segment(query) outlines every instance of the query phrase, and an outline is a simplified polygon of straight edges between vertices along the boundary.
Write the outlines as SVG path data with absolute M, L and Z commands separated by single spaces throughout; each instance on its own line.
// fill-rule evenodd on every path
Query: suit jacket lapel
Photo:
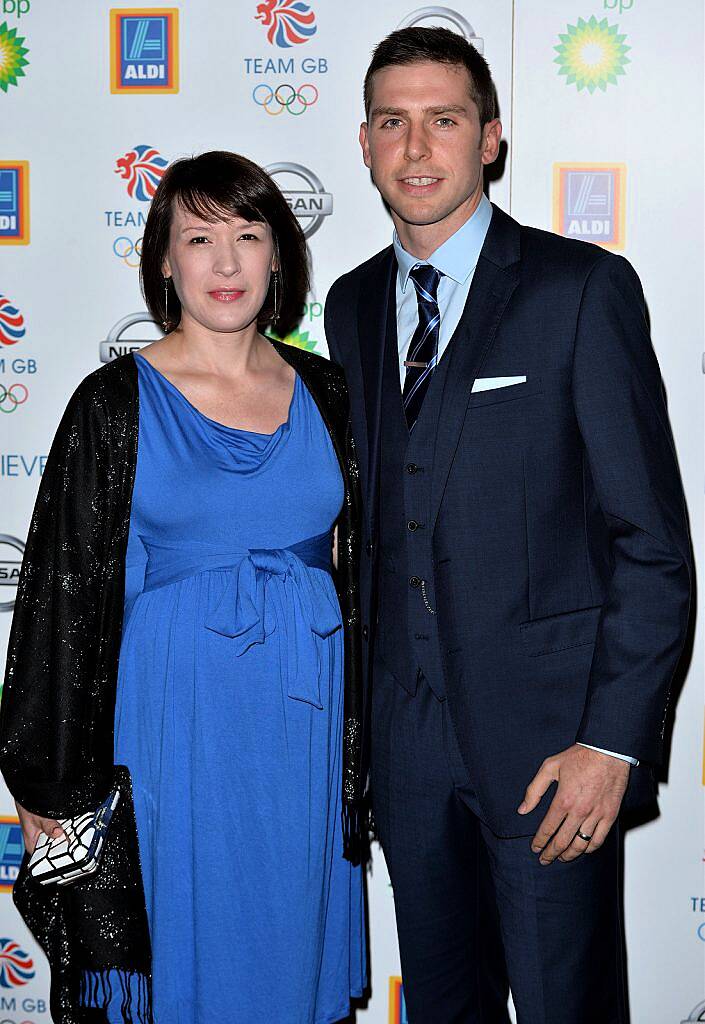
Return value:
M 370 524 L 375 523 L 379 472 L 382 377 L 385 340 L 391 331 L 396 340 L 395 276 L 397 267 L 392 247 L 388 247 L 374 262 L 361 282 L 358 306 L 358 325 L 359 347 L 364 389 L 368 446 L 366 504 Z
M 435 523 L 448 476 L 460 437 L 473 384 L 494 340 L 498 326 L 519 278 L 519 225 L 495 206 L 493 216 L 475 272 L 465 308 L 448 350 L 450 360 L 444 389 L 442 407 L 436 438 L 431 497 L 431 525 Z

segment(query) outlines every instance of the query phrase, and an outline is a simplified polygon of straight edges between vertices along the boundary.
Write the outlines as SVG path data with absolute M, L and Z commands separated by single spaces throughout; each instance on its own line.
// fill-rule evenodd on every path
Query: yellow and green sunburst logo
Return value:
M 7 92 L 9 85 L 17 85 L 17 79 L 24 76 L 24 67 L 29 63 L 24 57 L 29 51 L 21 45 L 25 42 L 25 37 L 17 37 L 17 28 L 9 29 L 7 23 L 3 22 L 0 26 L 0 90 Z
M 266 334 L 270 337 L 276 340 L 308 351 L 315 352 L 317 348 L 317 341 L 309 337 L 309 331 L 301 331 L 295 328 L 292 332 L 285 336 L 281 336 L 271 330 L 267 330 Z
M 609 25 L 606 18 L 598 21 L 594 14 L 587 22 L 580 17 L 576 25 L 567 25 L 567 33 L 558 35 L 562 43 L 554 47 L 558 54 L 554 62 L 560 65 L 558 74 L 566 76 L 566 84 L 576 84 L 579 91 L 585 88 L 592 94 L 598 88 L 604 92 L 609 84 L 617 84 L 619 76 L 625 74 L 625 65 L 631 62 L 625 54 L 632 48 L 623 44 L 626 34 L 619 34 L 618 25 Z

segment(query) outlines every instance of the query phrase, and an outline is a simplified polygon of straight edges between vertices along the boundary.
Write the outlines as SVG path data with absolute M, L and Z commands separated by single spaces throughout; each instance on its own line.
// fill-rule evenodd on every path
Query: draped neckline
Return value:
M 299 385 L 299 374 L 294 370 L 295 375 L 294 386 L 288 407 L 286 420 L 279 425 L 274 431 L 269 433 L 250 430 L 244 428 L 229 426 L 209 417 L 189 401 L 181 390 L 164 374 L 159 370 L 144 356 L 139 351 L 133 354 L 139 357 L 140 364 L 145 365 L 163 382 L 170 391 L 174 394 L 200 419 L 217 430 L 237 434 L 250 435 L 254 437 L 269 440 L 290 426 L 293 408 Z

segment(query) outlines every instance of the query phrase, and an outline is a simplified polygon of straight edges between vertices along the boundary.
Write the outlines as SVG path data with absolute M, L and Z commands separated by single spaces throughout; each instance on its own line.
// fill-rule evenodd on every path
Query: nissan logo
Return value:
M 21 564 L 25 546 L 21 540 L 10 535 L 0 534 L 0 595 L 2 595 L 2 589 L 6 587 L 16 589 L 19 578 Z M 0 600 L 0 611 L 13 611 L 15 601 L 14 597 L 9 600 Z M 2 551 L 2 545 L 7 545 L 14 552 L 18 553 L 19 557 L 7 557 L 11 552 Z
M 480 54 L 484 54 L 484 40 L 477 36 L 472 26 L 464 16 L 454 10 L 440 6 L 429 6 L 417 9 L 406 17 L 399 25 L 399 29 L 415 26 L 424 21 L 431 19 L 436 19 L 451 23 L 460 34 L 464 36 L 466 40 L 470 42 Z
M 305 238 L 310 238 L 322 225 L 326 217 L 333 213 L 333 196 L 327 192 L 319 178 L 307 168 L 296 163 L 280 162 L 266 166 L 265 170 L 274 178 L 284 175 L 304 183 L 308 188 L 302 189 L 290 186 L 286 179 L 277 182 L 290 208 L 299 221 Z
M 122 355 L 136 351 L 150 344 L 153 339 L 130 339 L 120 340 L 123 333 L 130 327 L 138 323 L 146 323 L 157 324 L 147 311 L 129 314 L 116 323 L 110 330 L 105 341 L 100 342 L 100 360 L 104 363 L 110 362 Z

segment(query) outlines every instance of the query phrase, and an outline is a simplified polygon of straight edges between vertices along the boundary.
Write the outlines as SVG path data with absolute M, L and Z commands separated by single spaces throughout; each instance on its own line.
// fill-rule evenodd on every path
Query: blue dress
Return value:
M 153 995 L 155 1024 L 332 1024 L 348 1014 L 349 998 L 361 994 L 365 981 L 362 877 L 341 855 L 341 737 L 343 710 L 343 641 L 340 609 L 330 573 L 330 530 L 341 508 L 343 485 L 337 458 L 317 406 L 297 374 L 287 422 L 270 435 L 230 428 L 204 416 L 144 358 L 137 355 L 140 403 L 139 442 L 127 561 L 126 614 L 120 658 L 115 723 L 115 759 L 130 767 L 153 956 Z

